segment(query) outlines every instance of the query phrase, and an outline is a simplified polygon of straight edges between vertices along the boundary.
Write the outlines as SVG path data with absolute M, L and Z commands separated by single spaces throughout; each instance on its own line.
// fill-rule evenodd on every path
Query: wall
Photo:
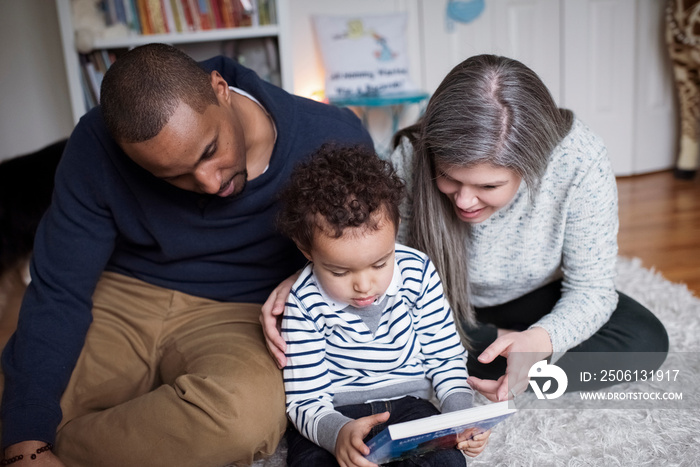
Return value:
M 72 122 L 55 6 L 54 1 L 42 0 L 0 0 L 2 12 L 0 16 L 0 97 L 0 160 L 33 151 L 69 135 L 72 128 Z
M 290 17 L 288 24 L 289 31 L 287 36 L 290 41 L 291 57 L 290 61 L 293 65 L 293 74 L 294 92 L 305 97 L 315 98 L 318 91 L 324 91 L 324 71 L 313 28 L 312 15 L 338 15 L 379 14 L 408 11 L 408 33 L 407 37 L 411 79 L 421 90 L 426 88 L 420 66 L 423 61 L 421 54 L 421 39 L 416 33 L 419 29 L 419 19 L 418 2 L 414 0 L 355 0 L 351 2 L 342 0 L 282 0 L 287 2 Z M 367 118 L 370 132 L 378 148 L 388 147 L 391 137 L 391 119 L 387 110 L 374 110 L 368 112 Z M 407 108 L 401 121 L 403 127 L 416 119 L 418 111 L 416 106 Z
M 570 108 L 606 142 L 615 174 L 628 175 L 672 168 L 675 159 L 677 134 L 676 103 L 663 37 L 664 2 L 657 0 L 511 0 L 487 1 L 485 9 L 475 21 L 465 24 L 455 23 L 451 33 L 445 28 L 447 0 L 396 0 L 347 2 L 322 0 L 288 0 L 292 11 L 292 39 L 295 92 L 305 95 L 323 87 L 323 72 L 308 16 L 314 14 L 354 15 L 399 10 L 407 10 L 410 18 L 408 40 L 413 53 L 411 57 L 413 80 L 427 92 L 433 92 L 442 79 L 453 66 L 474 54 L 493 53 L 519 59 L 539 74 L 560 106 Z M 370 118 L 372 137 L 386 138 L 386 116 L 378 125 Z
M 671 168 L 675 154 L 675 128 L 662 122 L 672 120 L 674 101 L 670 88 L 670 74 L 647 72 L 669 66 L 661 47 L 663 2 L 627 0 L 503 0 L 486 2 L 486 10 L 473 24 L 456 24 L 454 33 L 445 32 L 445 0 L 283 0 L 288 14 L 284 27 L 289 31 L 288 35 L 295 93 L 308 96 L 323 87 L 323 69 L 317 52 L 310 14 L 351 14 L 408 11 L 411 77 L 418 86 L 431 93 L 452 66 L 473 53 L 492 52 L 505 54 L 521 60 L 538 72 L 561 104 L 572 108 L 608 142 L 611 158 L 619 175 Z M 71 116 L 54 1 L 46 0 L 0 0 L 2 7 L 0 18 L 0 132 L 0 159 L 32 151 L 68 135 L 72 129 Z M 601 29 L 596 34 L 598 43 L 605 32 L 618 34 L 609 42 L 635 51 L 635 57 L 624 64 L 610 55 L 593 54 L 588 47 L 594 40 L 573 42 L 569 38 L 590 32 L 576 33 L 586 21 Z M 381 145 L 390 137 L 390 120 L 385 112 L 373 111 L 368 120 L 374 136 Z M 596 89 L 605 83 L 615 103 L 625 96 L 625 103 L 617 105 L 618 114 L 611 116 L 606 106 L 594 108 Z M 630 15 L 605 22 L 611 15 L 594 12 L 601 11 L 635 11 Z M 417 115 L 413 107 L 404 117 L 401 125 L 411 123 Z M 623 72 L 628 79 L 638 77 L 632 85 L 620 82 L 619 75 Z M 568 15 L 574 27 L 564 28 L 559 25 Z M 575 67 L 582 63 L 596 66 L 587 66 L 588 74 L 579 72 Z M 603 64 L 612 61 L 613 72 Z M 621 122 L 625 125 L 621 131 L 614 126 Z M 602 124 L 608 119 L 612 125 Z

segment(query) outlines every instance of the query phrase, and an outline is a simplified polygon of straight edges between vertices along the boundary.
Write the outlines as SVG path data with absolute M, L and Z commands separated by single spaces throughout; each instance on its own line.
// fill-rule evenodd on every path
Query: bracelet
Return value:
M 19 455 L 15 456 L 8 459 L 7 458 L 0 460 L 0 466 L 6 466 L 14 463 L 24 459 L 24 454 Z M 32 453 L 30 457 L 31 460 L 35 460 L 38 454 L 54 449 L 52 443 L 48 443 L 42 447 L 38 448 L 35 453 Z

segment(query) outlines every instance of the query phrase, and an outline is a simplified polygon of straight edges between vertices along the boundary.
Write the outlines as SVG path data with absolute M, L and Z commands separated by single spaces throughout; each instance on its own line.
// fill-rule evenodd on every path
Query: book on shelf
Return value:
M 441 414 L 401 423 L 390 425 L 369 441 L 367 445 L 370 449 L 370 454 L 366 456 L 368 460 L 377 464 L 382 464 L 425 454 L 436 450 L 454 448 L 459 442 L 467 440 L 476 435 L 485 432 L 515 413 L 517 409 L 509 407 L 509 401 L 504 401 L 458 411 Z
M 102 7 L 107 26 L 122 22 L 135 34 L 143 35 L 176 33 L 240 27 L 260 26 L 277 24 L 276 0 L 103 0 Z
M 121 49 L 109 50 L 102 49 L 95 50 L 87 54 L 79 54 L 79 58 L 81 73 L 81 81 L 85 95 L 86 108 L 91 108 L 99 104 L 101 83 L 104 76 L 107 70 L 116 59 L 118 54 L 122 53 L 127 49 Z

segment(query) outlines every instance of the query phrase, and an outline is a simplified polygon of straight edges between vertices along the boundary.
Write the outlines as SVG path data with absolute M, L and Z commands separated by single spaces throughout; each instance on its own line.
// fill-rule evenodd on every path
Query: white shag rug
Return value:
M 485 452 L 468 463 L 471 467 L 516 466 L 566 466 L 570 467 L 617 466 L 700 466 L 700 403 L 698 399 L 700 380 L 700 299 L 696 297 L 684 285 L 669 282 L 657 272 L 643 268 L 639 259 L 618 258 L 617 288 L 653 311 L 666 327 L 670 341 L 670 354 L 682 352 L 683 373 L 692 375 L 699 384 L 694 386 L 694 394 L 685 393 L 678 409 L 602 409 L 598 408 L 584 409 L 559 408 L 527 410 L 530 405 L 539 402 L 531 392 L 518 396 L 517 405 L 519 412 L 495 428 Z M 255 467 L 282 467 L 286 465 L 286 449 L 283 441 L 273 457 L 255 462 Z M 556 407 L 575 407 L 580 396 L 568 393 L 553 401 Z M 609 389 L 614 391 L 637 390 L 639 383 L 624 383 Z M 669 358 L 660 369 L 678 369 L 678 364 Z M 476 403 L 487 403 L 486 399 L 479 395 Z M 659 386 L 658 390 L 669 389 Z

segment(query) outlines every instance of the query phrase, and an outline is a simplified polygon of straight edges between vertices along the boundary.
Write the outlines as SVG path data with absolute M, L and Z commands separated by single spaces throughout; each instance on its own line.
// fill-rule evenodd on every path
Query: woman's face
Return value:
M 437 174 L 436 184 L 438 189 L 449 198 L 453 205 L 458 218 L 465 222 L 477 224 L 484 221 L 501 208 L 509 204 L 514 197 L 520 185 L 521 177 L 511 170 L 486 164 L 480 164 L 475 166 L 460 168 L 443 168 L 438 165 L 436 168 Z

